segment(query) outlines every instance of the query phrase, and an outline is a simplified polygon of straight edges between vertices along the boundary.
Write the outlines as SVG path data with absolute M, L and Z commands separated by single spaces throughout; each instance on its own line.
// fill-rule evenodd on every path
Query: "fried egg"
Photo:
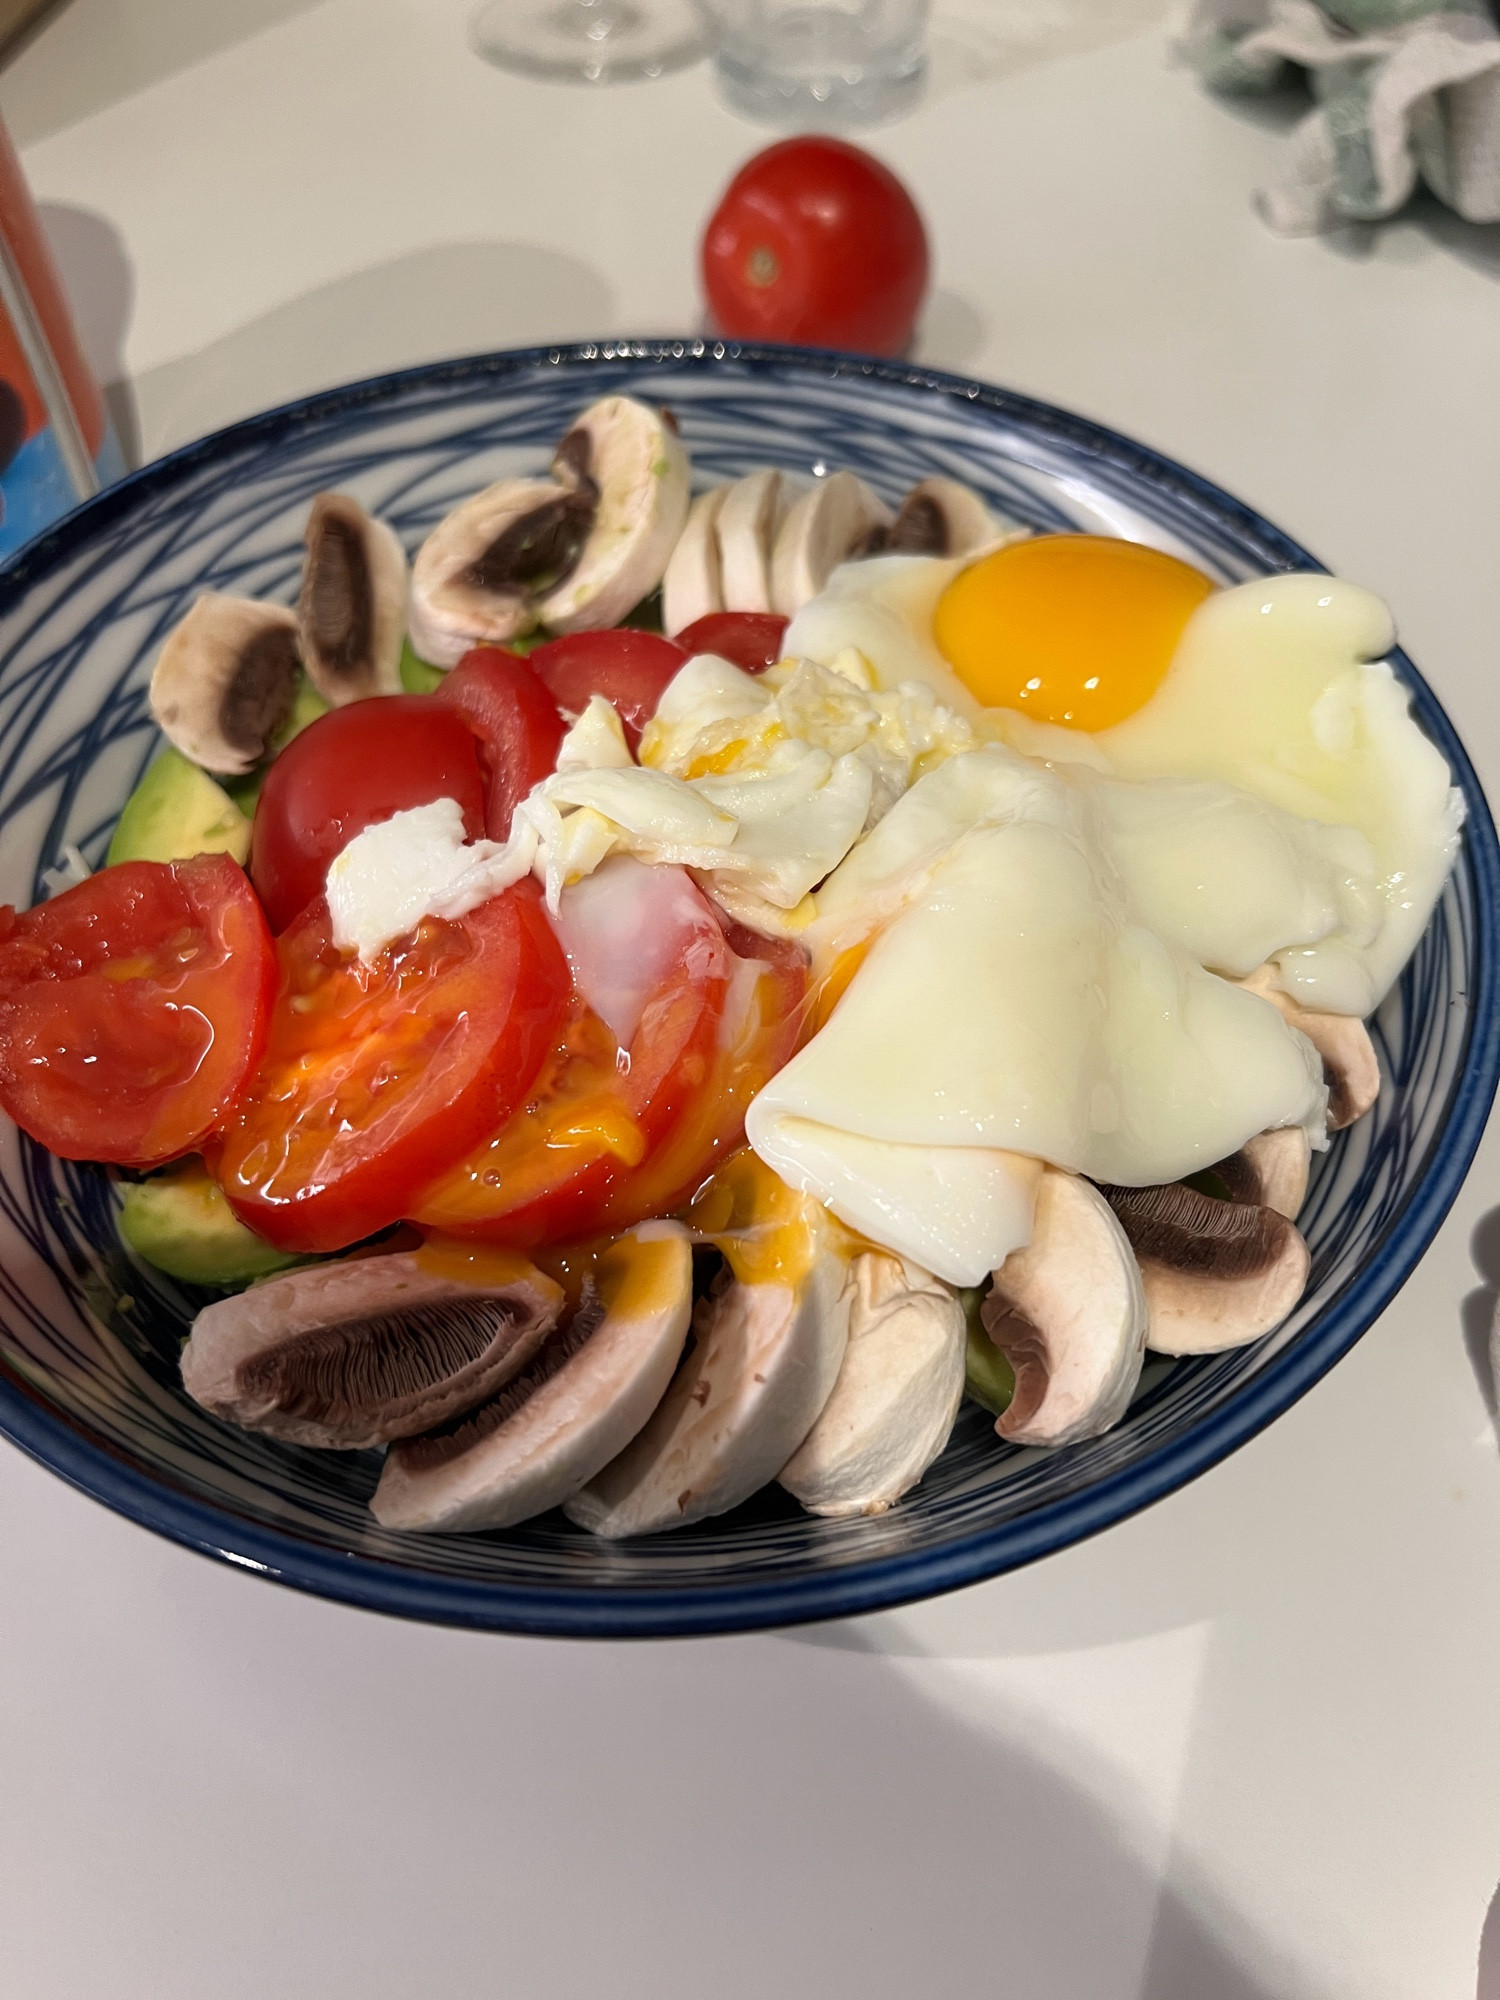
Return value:
M 1320 1142 L 1326 1097 L 1319 1058 L 1271 1004 L 1206 970 L 1186 944 L 1206 922 L 1200 911 L 1175 916 L 1162 862 L 1182 824 L 1170 815 L 1131 844 L 1118 840 L 1106 782 L 1081 769 L 1045 769 L 997 745 L 955 758 L 919 781 L 829 880 L 806 938 L 824 978 L 863 953 L 824 1026 L 751 1105 L 746 1134 L 761 1157 L 794 1186 L 816 1193 L 848 1223 L 955 1283 L 974 1284 L 1028 1238 L 1035 1163 L 1042 1160 L 1107 1181 L 1143 1185 L 1176 1179 L 1217 1162 L 1262 1129 L 1300 1123 Z M 1302 913 L 1309 894 L 1336 911 L 1342 856 L 1308 851 L 1304 867 L 1282 866 L 1245 918 L 1241 957 Z M 1208 887 L 1211 900 L 1233 906 L 1237 858 L 1230 842 Z
M 1362 1015 L 1374 1009 L 1416 944 L 1454 859 L 1462 813 L 1445 761 L 1409 715 L 1409 698 L 1382 657 L 1394 641 L 1388 611 L 1371 594 L 1324 576 L 1285 576 L 1223 590 L 1175 558 L 1101 537 L 1047 537 L 994 552 L 967 566 L 906 557 L 847 566 L 793 624 L 786 645 L 828 663 L 857 647 L 877 691 L 917 680 L 967 724 L 977 745 L 930 763 L 820 888 L 805 932 L 823 988 L 820 1030 L 750 1108 L 750 1142 L 777 1171 L 879 1241 L 957 1283 L 974 1283 L 1025 1239 L 1036 1160 L 1135 1186 L 1179 1179 L 1275 1126 L 1300 1125 L 1321 1145 L 1325 1100 L 1319 1060 L 1271 1006 L 1233 983 L 1271 961 L 1283 987 L 1311 1008 Z

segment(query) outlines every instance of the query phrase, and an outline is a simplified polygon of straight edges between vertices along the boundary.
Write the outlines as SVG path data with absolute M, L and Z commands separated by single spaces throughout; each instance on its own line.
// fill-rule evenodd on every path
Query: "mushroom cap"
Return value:
M 563 1504 L 623 1450 L 658 1406 L 679 1359 L 692 1311 L 692 1260 L 688 1233 L 673 1222 L 651 1222 L 624 1235 L 602 1258 L 593 1314 L 586 1304 L 568 1326 L 543 1344 L 526 1368 L 493 1398 L 445 1430 L 391 1445 L 371 1507 L 386 1527 L 446 1531 L 494 1530 L 510 1526 Z
M 764 613 L 772 612 L 771 575 L 772 552 L 794 496 L 782 472 L 765 468 L 741 478 L 729 487 L 718 515 L 717 534 L 721 567 L 721 584 L 724 609 L 737 612 Z
M 391 527 L 371 517 L 353 498 L 333 491 L 315 495 L 305 533 L 307 551 L 298 606 L 302 651 L 309 675 L 319 692 L 334 706 L 374 695 L 401 691 L 400 665 L 408 602 L 408 568 L 404 549 Z
M 728 1512 L 776 1477 L 811 1429 L 833 1388 L 844 1354 L 851 1296 L 848 1259 L 838 1248 L 824 1246 L 798 1283 L 731 1281 L 718 1295 L 701 1302 L 694 1318 L 694 1338 L 655 1413 L 631 1444 L 564 1507 L 569 1518 L 607 1540 L 656 1532 Z
M 1293 1126 L 1270 1131 L 1251 1139 L 1236 1155 L 1213 1170 L 1226 1183 L 1232 1200 L 1269 1208 L 1294 1222 L 1305 1200 L 1310 1170 L 1311 1146 L 1304 1128 Z
M 153 670 L 149 694 L 153 717 L 171 743 L 193 762 L 221 776 L 244 775 L 267 757 L 272 740 L 292 710 L 301 662 L 296 615 L 284 607 L 205 591 L 165 641 Z
M 555 480 L 506 479 L 484 489 L 447 514 L 422 544 L 412 568 L 409 613 L 410 638 L 419 657 L 438 667 L 451 668 L 474 646 L 504 643 L 534 626 L 536 587 L 575 567 L 595 513 L 591 497 Z
M 690 503 L 690 466 L 686 451 L 666 415 L 630 397 L 611 396 L 590 405 L 564 439 L 553 465 L 558 479 L 592 500 L 594 513 L 576 562 L 537 604 L 541 624 L 558 634 L 612 627 L 661 583 L 670 557 L 684 527 Z
M 977 493 L 959 481 L 936 474 L 922 480 L 906 494 L 888 531 L 879 542 L 880 554 L 912 554 L 952 558 L 966 556 L 1004 537 L 1004 530 Z
M 1103 1433 L 1124 1414 L 1139 1378 L 1148 1321 L 1141 1276 L 1127 1238 L 1104 1196 L 1083 1178 L 1049 1166 L 1041 1173 L 1032 1241 L 1006 1258 L 980 1311 L 984 1326 L 1012 1364 L 1017 1382 L 1011 1405 L 995 1424 L 998 1434 L 1017 1444 L 1059 1446 Z
M 1354 1123 L 1372 1107 L 1380 1092 L 1379 1060 L 1365 1024 L 1358 1017 L 1308 1010 L 1280 989 L 1274 965 L 1264 965 L 1238 983 L 1276 1006 L 1290 1025 L 1303 1034 L 1321 1057 L 1329 1090 L 1326 1127 L 1331 1133 Z
M 874 528 L 891 526 L 892 513 L 867 484 L 848 471 L 838 471 L 820 480 L 793 504 L 782 523 L 773 551 L 771 575 L 773 610 L 790 618 L 822 590 L 835 569 L 857 552 Z
M 491 1395 L 526 1365 L 560 1316 L 562 1288 L 519 1258 L 492 1255 L 475 1259 L 476 1278 L 456 1277 L 420 1251 L 353 1258 L 299 1269 L 206 1307 L 196 1317 L 180 1366 L 187 1393 L 215 1416 L 295 1442 L 327 1448 L 361 1449 L 433 1428 Z
M 1219 1200 L 1180 1183 L 1146 1188 L 1109 1188 L 1106 1194 L 1136 1252 L 1149 1315 L 1147 1346 L 1155 1352 L 1179 1355 L 1221 1351 L 1247 1344 L 1273 1330 L 1294 1307 L 1305 1289 L 1309 1270 L 1308 1247 L 1292 1222 L 1272 1208 L 1246 1202 Z
M 881 1252 L 868 1252 L 854 1259 L 846 1352 L 832 1393 L 809 1433 L 778 1477 L 809 1512 L 826 1516 L 880 1513 L 915 1486 L 946 1445 L 963 1395 L 965 1375 L 966 1320 L 962 1304 L 950 1288 L 906 1260 Z
M 722 585 L 722 571 L 717 534 L 717 520 L 730 486 L 724 483 L 700 494 L 692 501 L 685 525 L 672 551 L 662 581 L 664 630 L 670 635 L 681 633 L 700 618 L 725 609 Z

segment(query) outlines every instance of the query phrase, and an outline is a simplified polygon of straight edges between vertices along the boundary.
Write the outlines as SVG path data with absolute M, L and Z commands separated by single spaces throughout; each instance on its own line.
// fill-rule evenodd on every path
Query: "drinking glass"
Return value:
M 471 40 L 478 53 L 499 66 L 546 79 L 605 82 L 654 77 L 700 59 L 707 47 L 706 25 L 691 0 L 487 0 L 471 20 Z
M 732 107 L 757 120 L 806 128 L 861 125 L 889 119 L 910 108 L 920 96 L 926 76 L 925 32 L 929 0 L 751 0 L 698 0 L 718 43 L 715 62 L 721 92 Z

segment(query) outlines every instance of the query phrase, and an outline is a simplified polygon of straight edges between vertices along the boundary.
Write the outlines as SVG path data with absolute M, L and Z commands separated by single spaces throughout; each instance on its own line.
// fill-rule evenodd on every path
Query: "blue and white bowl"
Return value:
M 390 1613 L 496 1629 L 609 1636 L 731 1630 L 866 1611 L 996 1574 L 1095 1532 L 1188 1481 L 1271 1421 L 1315 1382 L 1370 1325 L 1415 1266 L 1459 1188 L 1483 1127 L 1500 1063 L 1496 960 L 1500 849 L 1474 772 L 1444 712 L 1407 660 L 1396 656 L 1423 726 L 1445 754 L 1469 803 L 1462 855 L 1420 948 L 1374 1026 L 1387 1084 L 1374 1111 L 1317 1162 L 1303 1223 L 1313 1254 L 1309 1294 L 1285 1328 L 1252 1348 L 1161 1368 L 1111 1435 L 1052 1454 L 999 1446 L 986 1415 L 966 1404 L 949 1449 L 909 1499 L 879 1519 L 811 1520 L 774 1488 L 729 1517 L 637 1544 L 600 1544 L 553 1515 L 506 1534 L 424 1538 L 381 1530 L 365 1509 L 379 1466 L 374 1455 L 309 1452 L 224 1426 L 187 1401 L 178 1379 L 179 1344 L 199 1298 L 125 1256 L 115 1236 L 113 1187 L 100 1171 L 57 1161 L 6 1126 L 0 1137 L 0 1431 L 88 1494 L 186 1545 L 286 1583 Z M 769 461 L 804 472 L 850 467 L 893 501 L 924 474 L 951 473 L 1037 528 L 1112 532 L 1164 546 L 1225 581 L 1319 565 L 1285 535 L 1201 478 L 1111 432 L 1024 398 L 913 366 L 683 340 L 524 351 L 417 370 L 323 395 L 229 429 L 131 477 L 67 519 L 0 574 L 0 899 L 27 906 L 69 843 L 100 863 L 114 818 L 155 745 L 146 689 L 156 647 L 203 587 L 287 601 L 296 591 L 307 502 L 324 487 L 353 491 L 412 547 L 455 501 L 498 476 L 539 467 L 580 406 L 602 393 L 631 392 L 673 407 L 700 478 L 727 478 Z

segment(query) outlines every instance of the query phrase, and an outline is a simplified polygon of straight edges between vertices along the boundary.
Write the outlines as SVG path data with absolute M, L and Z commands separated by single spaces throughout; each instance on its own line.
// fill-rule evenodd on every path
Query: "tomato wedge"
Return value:
M 436 696 L 394 695 L 365 698 L 331 711 L 300 732 L 272 763 L 258 801 L 253 827 L 250 871 L 273 930 L 281 933 L 323 890 L 329 865 L 345 845 L 368 826 L 445 796 L 458 801 L 470 839 L 485 832 L 486 804 L 476 736 L 462 714 Z
M 777 663 L 783 656 L 783 642 L 789 620 L 773 613 L 720 612 L 706 614 L 676 635 L 675 643 L 690 655 L 713 654 L 728 661 L 754 675 Z
M 614 1192 L 636 1170 L 694 1102 L 712 1069 L 721 1017 L 736 962 L 709 907 L 683 876 L 688 901 L 649 993 L 628 1009 L 634 1018 L 626 1047 L 583 999 L 575 999 L 561 1034 L 523 1107 L 424 1191 L 408 1217 L 434 1230 L 526 1247 L 594 1230 Z M 670 891 L 670 872 L 629 864 L 648 878 L 647 895 Z M 642 944 L 661 948 L 661 935 Z
M 721 1162 L 744 1143 L 744 1116 L 753 1097 L 795 1053 L 806 1021 L 807 959 L 801 948 L 789 942 L 767 939 L 731 923 L 725 933 L 737 964 L 720 1020 L 716 1045 L 705 1080 L 665 1136 L 637 1170 L 621 1177 L 607 1194 L 597 1226 L 615 1232 L 678 1209 Z
M 570 990 L 569 972 L 534 885 L 525 881 L 455 922 L 428 919 L 368 968 L 332 946 L 327 908 L 320 898 L 305 911 L 278 944 L 282 977 L 262 1066 L 210 1167 L 244 1222 L 279 1248 L 300 1251 L 338 1250 L 402 1217 L 419 1188 L 514 1112 L 555 1040 Z
M 486 790 L 485 829 L 489 837 L 502 842 L 508 837 L 515 806 L 544 778 L 553 772 L 566 725 L 557 705 L 527 661 L 501 648 L 474 648 L 448 674 L 436 698 L 457 708 L 477 737 Z
M 0 908 L 0 1102 L 22 1128 L 57 1155 L 146 1168 L 197 1148 L 231 1110 L 261 1052 L 276 981 L 274 946 L 258 901 L 243 871 L 229 856 L 213 855 L 173 863 L 133 862 L 116 865 L 24 914 Z
M 642 730 L 654 714 L 664 690 L 689 657 L 679 644 L 655 634 L 628 627 L 571 634 L 536 647 L 527 660 L 560 708 L 576 716 L 582 712 L 593 694 L 603 695 L 618 711 L 630 749 L 636 750 Z

